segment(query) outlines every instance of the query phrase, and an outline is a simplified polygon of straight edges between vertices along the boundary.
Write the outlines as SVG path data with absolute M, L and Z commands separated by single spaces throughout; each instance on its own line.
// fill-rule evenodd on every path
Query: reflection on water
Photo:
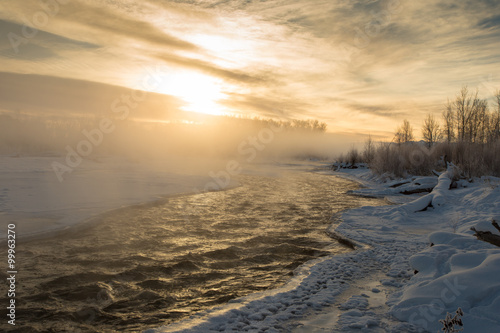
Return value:
M 17 330 L 21 332 L 42 332 L 134 331 L 166 324 L 183 318 L 195 312 L 253 292 L 278 286 L 288 279 L 296 267 L 308 260 L 332 253 L 340 253 L 348 250 L 326 236 L 325 230 L 333 213 L 362 205 L 377 204 L 377 200 L 347 196 L 344 192 L 356 188 L 355 184 L 331 175 L 283 170 L 280 177 L 275 178 L 256 175 L 243 175 L 238 178 L 242 186 L 226 191 L 174 197 L 157 204 L 130 207 L 107 214 L 97 223 L 82 230 L 72 231 L 50 239 L 19 243 L 18 305 Z

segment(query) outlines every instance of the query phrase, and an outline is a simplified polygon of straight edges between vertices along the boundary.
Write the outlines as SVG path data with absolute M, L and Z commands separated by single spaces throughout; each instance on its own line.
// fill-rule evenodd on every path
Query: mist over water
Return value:
M 185 157 L 216 158 L 238 158 L 245 162 L 252 162 L 256 160 L 273 160 L 287 158 L 310 158 L 331 159 L 353 141 L 354 137 L 333 134 L 313 129 L 289 126 L 295 122 L 283 122 L 260 119 L 246 119 L 231 117 L 218 117 L 185 112 L 184 120 L 172 119 L 164 121 L 129 118 L 123 119 L 114 115 L 93 116 L 76 115 L 63 117 L 53 116 L 40 117 L 21 112 L 4 112 L 0 111 L 0 154 L 47 154 L 64 157 L 78 155 L 84 159 L 93 159 L 103 156 L 121 156 L 130 158 L 147 160 L 156 159 L 180 159 Z
M 134 331 L 166 324 L 179 320 L 201 310 L 253 292 L 275 287 L 289 279 L 294 269 L 306 261 L 321 256 L 347 251 L 325 235 L 325 230 L 333 213 L 356 206 L 377 203 L 374 199 L 353 198 L 345 195 L 346 191 L 357 187 L 350 182 L 333 176 L 283 166 L 274 170 L 272 178 L 264 173 L 243 174 L 237 177 L 242 186 L 228 190 L 172 197 L 158 203 L 124 208 L 104 215 L 90 225 L 47 239 L 22 242 L 18 255 L 24 269 L 19 272 L 19 311 L 17 331 L 111 331 Z

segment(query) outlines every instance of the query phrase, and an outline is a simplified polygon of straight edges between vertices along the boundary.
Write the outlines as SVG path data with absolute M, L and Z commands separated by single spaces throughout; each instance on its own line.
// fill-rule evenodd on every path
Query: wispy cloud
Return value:
M 500 3 L 495 0 L 469 0 L 457 2 L 451 0 L 425 1 L 393 0 L 314 1 L 302 0 L 150 0 L 139 3 L 130 0 L 106 1 L 81 0 L 61 5 L 59 11 L 31 42 L 23 46 L 22 53 L 13 54 L 5 40 L 0 40 L 1 70 L 23 72 L 30 71 L 46 75 L 72 77 L 130 86 L 133 80 L 127 80 L 148 67 L 161 66 L 199 72 L 227 82 L 226 99 L 220 103 L 235 112 L 278 117 L 315 117 L 329 122 L 332 130 L 368 129 L 391 131 L 404 117 L 419 121 L 422 112 L 440 113 L 443 103 L 463 85 L 480 86 L 485 76 L 493 73 L 488 84 L 500 86 L 498 67 L 500 55 Z M 36 0 L 21 1 L 7 0 L 0 7 L 0 30 L 5 31 L 20 31 L 24 17 L 30 18 L 36 10 L 41 10 Z
M 228 81 L 234 81 L 245 84 L 263 84 L 272 81 L 277 81 L 276 78 L 266 77 L 265 74 L 253 73 L 248 73 L 242 70 L 231 70 L 222 68 L 212 63 L 202 60 L 179 56 L 171 54 L 161 54 L 156 57 L 161 61 L 191 69 L 200 71 L 207 74 L 221 78 Z
M 129 101 L 132 91 L 128 88 L 92 82 L 84 80 L 67 79 L 50 76 L 27 74 L 16 74 L 5 72 L 0 72 L 0 98 L 2 102 L 0 109 L 9 109 L 24 114 L 35 116 L 47 115 L 53 117 L 95 116 L 108 117 L 117 117 L 118 113 L 113 113 L 113 104 L 116 100 L 121 101 L 120 106 L 128 105 L 123 101 Z M 137 103 L 132 100 L 134 107 L 130 107 L 130 118 L 154 119 L 167 116 L 172 117 L 178 116 L 178 111 L 183 102 L 172 96 L 150 93 L 144 101 Z M 122 99 L 123 96 L 129 96 L 127 100 Z
M 64 7 L 64 11 L 68 15 L 61 15 L 61 19 L 74 23 L 77 23 L 96 30 L 104 36 L 103 38 L 107 38 L 108 42 L 119 37 L 129 40 L 135 40 L 153 44 L 158 47 L 171 48 L 178 50 L 196 51 L 197 46 L 162 30 L 151 22 L 126 16 L 122 13 L 110 10 L 105 7 L 93 7 L 75 2 L 69 4 Z
M 23 24 L 0 19 L 0 31 L 4 32 L 0 36 L 0 56 L 10 58 L 14 58 L 29 60 L 38 60 L 57 56 L 57 50 L 78 49 L 94 49 L 99 48 L 99 45 L 72 39 L 66 37 L 41 30 L 37 30 L 35 37 L 29 42 L 23 34 Z M 22 48 L 22 52 L 19 52 L 19 48 Z M 22 39 L 26 40 L 21 42 Z
M 268 117 L 278 117 L 286 119 L 292 119 L 295 117 L 305 114 L 311 105 L 304 101 L 302 102 L 296 101 L 292 99 L 276 96 L 272 96 L 266 97 L 233 93 L 224 103 L 225 105 L 241 111 L 244 113 L 250 111 Z

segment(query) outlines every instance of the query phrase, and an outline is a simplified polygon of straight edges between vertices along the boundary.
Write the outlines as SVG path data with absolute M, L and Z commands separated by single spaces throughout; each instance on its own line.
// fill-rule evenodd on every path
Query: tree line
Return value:
M 488 101 L 478 97 L 479 91 L 471 92 L 465 85 L 452 101 L 449 99 L 442 114 L 442 124 L 439 123 L 432 114 L 428 114 L 422 127 L 422 136 L 427 145 L 431 147 L 436 143 L 444 140 L 449 143 L 453 142 L 474 143 L 484 144 L 485 143 L 496 143 L 500 138 L 500 90 L 495 95 L 495 104 L 492 111 L 489 108 Z M 395 142 L 408 142 L 413 140 L 413 134 L 409 123 L 406 119 L 400 128 L 396 131 Z
M 364 149 L 361 153 L 353 147 L 346 155 L 340 156 L 339 161 L 347 165 L 353 165 L 357 162 L 366 162 L 376 173 L 402 177 L 409 175 L 430 175 L 435 170 L 445 166 L 447 162 L 452 162 L 462 170 L 463 176 L 471 178 L 477 176 L 487 175 L 500 176 L 500 90 L 495 94 L 493 106 L 489 105 L 487 100 L 480 98 L 478 90 L 472 91 L 465 85 L 456 96 L 445 104 L 441 117 L 441 121 L 432 114 L 427 114 L 420 131 L 424 142 L 415 142 L 414 130 L 409 121 L 405 120 L 396 130 L 392 141 L 376 144 L 370 136 L 366 142 Z

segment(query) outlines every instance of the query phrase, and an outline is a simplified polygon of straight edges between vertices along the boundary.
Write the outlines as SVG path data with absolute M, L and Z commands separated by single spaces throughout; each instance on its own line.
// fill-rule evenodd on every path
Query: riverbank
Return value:
M 473 238 L 471 227 L 499 234 L 491 224 L 492 220 L 499 220 L 500 208 L 500 178 L 486 177 L 469 182 L 461 180 L 456 183 L 456 188 L 450 189 L 451 181 L 445 173 L 438 177 L 410 178 L 393 181 L 372 175 L 368 170 L 343 170 L 343 174 L 354 176 L 371 187 L 355 191 L 361 195 L 387 196 L 395 198 L 405 196 L 398 193 L 426 186 L 435 182 L 432 192 L 415 198 L 399 200 L 402 204 L 390 207 L 367 207 L 345 212 L 342 217 L 343 222 L 336 230 L 345 236 L 373 249 L 377 258 L 390 263 L 390 269 L 385 272 L 385 277 L 379 280 L 380 285 L 390 287 L 386 292 L 389 315 L 403 322 L 386 327 L 393 331 L 438 331 L 444 326 L 438 321 L 445 318 L 448 312 L 454 314 L 459 307 L 465 312 L 462 318 L 465 332 L 487 332 L 500 331 L 500 322 L 497 315 L 500 310 L 500 284 L 496 278 L 499 273 L 500 248 Z M 360 312 L 355 312 L 353 317 L 349 312 L 340 316 L 340 325 L 347 323 L 343 328 L 352 328 L 360 324 L 356 317 Z M 366 309 L 358 308 L 362 315 L 366 315 Z
M 352 209 L 341 214 L 329 229 L 357 243 L 357 250 L 311 263 L 300 268 L 291 282 L 281 289 L 234 301 L 230 305 L 194 316 L 191 320 L 145 332 L 179 332 L 238 331 L 273 332 L 293 331 L 298 332 L 436 332 L 443 326 L 438 322 L 460 307 L 463 311 L 464 332 L 491 332 L 500 330 L 500 322 L 497 315 L 500 308 L 500 284 L 496 278 L 500 273 L 500 250 L 495 246 L 476 240 L 469 227 L 495 232 L 490 220 L 497 218 L 500 211 L 500 189 L 498 179 L 492 178 L 478 179 L 473 183 L 460 182 L 457 189 L 441 191 L 434 207 L 420 208 L 426 194 L 403 195 L 398 193 L 404 188 L 418 188 L 438 181 L 437 177 L 391 181 L 371 175 L 370 170 L 342 170 L 340 175 L 361 182 L 366 187 L 352 192 L 358 195 L 385 197 L 398 205 Z

